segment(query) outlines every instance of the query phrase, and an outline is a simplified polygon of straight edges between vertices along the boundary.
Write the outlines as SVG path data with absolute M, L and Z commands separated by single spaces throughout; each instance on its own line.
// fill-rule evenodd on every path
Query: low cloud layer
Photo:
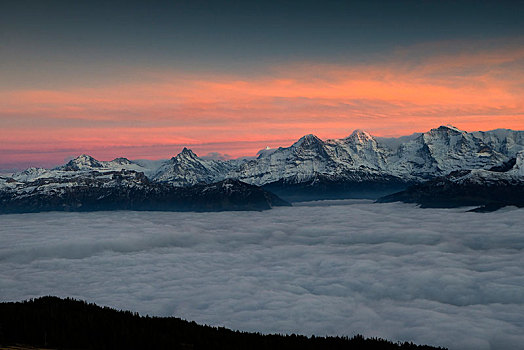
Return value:
M 323 335 L 352 335 L 356 333 L 396 340 L 447 346 L 454 349 L 499 349 L 516 348 L 524 342 L 524 238 L 521 225 L 524 209 L 510 209 L 486 214 L 466 213 L 462 210 L 421 209 L 405 204 L 375 204 L 365 201 L 327 201 L 257 213 L 176 213 L 154 212 L 53 213 L 2 215 L 0 230 L 0 300 L 18 300 L 45 295 L 72 296 L 101 304 L 151 315 L 176 316 L 204 323 L 249 331 L 297 333 Z

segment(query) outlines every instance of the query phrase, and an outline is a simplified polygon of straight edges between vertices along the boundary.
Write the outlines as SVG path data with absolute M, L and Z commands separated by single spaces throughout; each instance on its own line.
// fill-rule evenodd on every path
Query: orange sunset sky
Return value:
M 524 36 L 516 30 L 522 27 L 508 19 L 512 32 L 503 31 L 504 25 L 494 28 L 491 37 L 452 34 L 428 35 L 389 43 L 386 39 L 402 34 L 394 31 L 377 38 L 375 46 L 353 41 L 354 49 L 335 45 L 344 39 L 352 43 L 346 28 L 329 28 L 323 35 L 333 35 L 340 29 L 342 40 L 323 43 L 321 38 L 304 39 L 300 44 L 314 47 L 305 49 L 287 37 L 252 43 L 254 29 L 244 22 L 245 38 L 224 39 L 224 47 L 207 41 L 206 34 L 179 35 L 177 47 L 162 52 L 159 47 L 150 47 L 156 40 L 169 41 L 158 33 L 148 30 L 129 42 L 97 43 L 114 26 L 144 26 L 140 19 L 129 18 L 108 24 L 95 33 L 82 25 L 65 21 L 66 15 L 72 16 L 66 8 L 47 19 L 24 25 L 24 20 L 5 24 L 1 29 L 7 38 L 0 78 L 0 169 L 19 169 L 30 166 L 53 166 L 81 153 L 87 153 L 102 161 L 121 156 L 131 158 L 170 158 L 186 145 L 200 155 L 216 152 L 225 157 L 253 156 L 262 147 L 288 146 L 305 134 L 312 133 L 322 138 L 343 138 L 356 129 L 363 129 L 377 136 L 400 136 L 428 130 L 443 124 L 451 124 L 466 131 L 487 130 L 498 128 L 524 129 Z M 236 17 L 254 13 L 257 20 L 265 24 L 275 20 L 272 9 L 245 9 Z M 232 31 L 226 24 L 232 13 L 226 12 L 216 14 L 215 30 Z M 310 29 L 297 18 L 288 29 Z M 86 13 L 87 19 L 97 23 L 100 12 Z M 57 11 L 53 6 L 34 10 L 35 14 Z M 326 11 L 326 20 L 344 20 Z M 286 29 L 271 27 L 268 37 Z M 354 25 L 363 31 L 369 23 Z M 484 30 L 480 26 L 469 30 L 475 33 Z M 49 30 L 52 18 L 59 24 Z M 10 12 L 16 15 L 19 9 L 13 5 Z M 172 30 L 185 34 L 183 26 Z M 53 38 L 56 30 L 66 33 Z M 439 28 L 425 28 L 431 34 Z M 511 16 L 503 10 L 499 16 Z M 79 20 L 85 15 L 78 9 Z M 75 40 L 85 39 L 85 46 Z M 126 38 L 123 30 L 118 38 Z M 176 53 L 184 48 L 182 57 Z

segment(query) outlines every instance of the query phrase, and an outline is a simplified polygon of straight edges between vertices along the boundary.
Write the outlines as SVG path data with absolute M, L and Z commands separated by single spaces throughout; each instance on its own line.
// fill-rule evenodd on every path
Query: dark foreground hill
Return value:
M 377 202 L 391 202 L 400 201 L 408 203 L 416 203 L 425 208 L 452 208 L 466 206 L 478 206 L 471 211 L 484 212 L 493 211 L 506 206 L 524 207 L 524 181 L 522 177 L 500 172 L 481 170 L 463 170 L 452 172 L 447 176 L 434 179 L 421 184 L 413 185 L 403 191 L 380 198 Z
M 58 349 L 386 349 L 436 349 L 429 346 L 420 346 L 409 343 L 396 343 L 376 338 L 366 339 L 358 335 L 352 338 L 344 337 L 309 337 L 298 335 L 266 335 L 234 331 L 228 329 L 200 325 L 177 318 L 143 317 L 128 311 L 119 311 L 109 308 L 71 299 L 62 299 L 55 297 L 44 297 L 28 301 L 0 303 L 0 346 L 23 344 Z
M 113 210 L 180 211 L 197 211 L 201 212 L 218 211 L 253 210 L 266 210 L 276 206 L 286 206 L 290 204 L 260 187 L 236 180 L 228 179 L 212 184 L 199 184 L 188 187 L 176 187 L 166 183 L 157 183 L 149 181 L 143 173 L 133 171 L 121 170 L 122 171 L 101 172 L 95 171 L 52 178 L 44 178 L 29 182 L 18 182 L 12 179 L 2 189 L 0 185 L 0 213 L 24 213 L 50 211 L 90 211 Z

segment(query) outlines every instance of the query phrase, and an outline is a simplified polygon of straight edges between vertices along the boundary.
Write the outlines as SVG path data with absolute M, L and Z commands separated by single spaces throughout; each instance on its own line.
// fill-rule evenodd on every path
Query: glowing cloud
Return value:
M 263 76 L 188 75 L 175 72 L 159 72 L 149 75 L 147 81 L 99 87 L 46 90 L 11 90 L 0 95 L 0 140 L 3 146 L 1 167 L 14 166 L 28 153 L 43 152 L 41 158 L 27 156 L 27 161 L 58 163 L 66 156 L 82 152 L 89 152 L 103 159 L 122 155 L 132 157 L 169 157 L 185 144 L 200 152 L 221 151 L 233 156 L 254 155 L 262 146 L 288 144 L 305 133 L 314 133 L 321 137 L 344 137 L 357 127 L 381 136 L 392 136 L 427 130 L 438 125 L 450 123 L 468 131 L 504 128 L 524 129 L 524 49 L 515 49 L 434 56 L 407 63 L 402 59 L 407 52 L 400 53 L 387 63 L 359 65 L 331 65 L 308 63 L 275 67 L 270 73 Z

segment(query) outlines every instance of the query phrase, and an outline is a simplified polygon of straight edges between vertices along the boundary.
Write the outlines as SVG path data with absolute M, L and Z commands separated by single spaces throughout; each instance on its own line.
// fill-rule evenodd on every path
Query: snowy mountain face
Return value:
M 364 178 L 368 176 L 387 175 L 388 156 L 392 151 L 379 144 L 372 136 L 365 132 L 358 130 L 345 139 L 323 141 L 314 135 L 307 135 L 303 137 L 290 147 L 263 152 L 262 151 L 257 159 L 247 162 L 227 176 L 237 178 L 248 183 L 263 185 L 278 181 L 283 181 L 295 183 L 300 183 L 306 181 L 313 181 L 320 176 L 328 177 L 334 180 L 354 180 L 360 176 Z
M 57 170 L 69 171 L 92 170 L 104 168 L 103 167 L 102 163 L 92 157 L 88 155 L 83 154 L 73 159 L 66 164 L 62 166 L 55 168 Z
M 484 143 L 481 139 L 471 134 L 450 126 L 442 126 L 421 135 L 413 140 L 401 145 L 393 156 L 389 158 L 389 171 L 398 176 L 408 176 L 425 179 L 443 175 L 454 170 L 465 169 L 474 169 L 492 167 L 508 159 L 508 156 L 503 155 Z
M 524 131 L 517 131 L 506 129 L 496 129 L 496 130 L 485 132 L 480 131 L 471 133 L 476 137 L 480 139 L 487 145 L 496 151 L 507 156 L 511 158 L 516 156 L 516 154 L 524 149 Z
M 402 191 L 380 198 L 378 202 L 386 202 L 401 201 L 411 203 L 417 203 L 423 207 L 445 207 L 478 206 L 474 211 L 482 212 L 493 211 L 508 205 L 524 207 L 524 151 L 520 151 L 516 156 L 503 164 L 489 169 L 455 170 L 445 176 L 437 177 L 426 182 L 413 185 Z
M 349 137 L 339 140 L 329 140 L 327 141 L 332 157 L 336 159 L 348 168 L 353 170 L 360 169 L 383 171 L 387 170 L 388 160 L 388 156 L 392 150 L 379 144 L 376 139 L 369 134 L 360 130 L 356 130 Z
M 100 172 L 108 171 L 131 170 L 144 173 L 149 177 L 155 169 L 148 168 L 138 163 L 122 157 L 109 161 L 99 161 L 88 155 L 83 154 L 73 159 L 64 165 L 54 168 L 54 170 L 63 171 L 102 171 Z
M 336 171 L 336 166 L 325 143 L 314 135 L 306 135 L 300 139 L 291 146 L 286 148 L 281 147 L 272 152 L 261 153 L 258 159 L 248 161 L 238 167 L 227 174 L 227 177 L 236 178 L 247 183 L 258 185 L 262 185 L 283 179 L 293 178 L 297 182 L 301 182 L 309 179 L 318 173 L 331 174 Z
M 455 174 L 455 172 L 450 173 L 449 180 L 459 184 L 469 183 L 486 184 L 491 184 L 503 181 L 508 183 L 512 183 L 524 185 L 524 151 L 520 151 L 511 159 L 505 163 L 506 167 L 494 167 L 490 169 L 475 169 L 464 172 L 462 176 Z
M 271 152 L 263 153 L 255 160 L 249 161 L 226 176 L 236 178 L 249 183 L 261 185 L 284 180 L 298 182 L 308 181 L 320 174 L 337 178 L 341 180 L 350 177 L 353 181 L 356 173 L 361 173 L 363 177 L 367 175 L 392 176 L 411 181 L 420 181 L 449 173 L 454 170 L 489 168 L 508 160 L 513 153 L 505 153 L 505 147 L 493 148 L 479 137 L 450 126 L 442 126 L 425 133 L 406 138 L 395 147 L 389 147 L 396 144 L 391 138 L 386 143 L 358 129 L 348 137 L 343 139 L 322 141 L 313 135 L 306 135 L 290 147 L 277 149 Z M 524 147 L 524 140 L 513 137 L 512 150 Z
M 224 179 L 232 166 L 231 162 L 201 159 L 189 149 L 185 148 L 179 154 L 163 164 L 152 178 L 156 182 L 166 182 L 179 187 L 189 186 L 201 183 L 213 183 Z
M 64 165 L 52 169 L 36 168 L 29 168 L 23 171 L 12 174 L 11 178 L 19 182 L 32 182 L 41 179 L 66 179 L 77 176 L 84 176 L 88 177 L 92 175 L 92 172 L 103 173 L 116 172 L 124 170 L 142 173 L 148 177 L 157 171 L 157 167 L 147 167 L 125 158 L 117 158 L 111 161 L 99 161 L 92 157 L 87 155 L 80 155 Z

